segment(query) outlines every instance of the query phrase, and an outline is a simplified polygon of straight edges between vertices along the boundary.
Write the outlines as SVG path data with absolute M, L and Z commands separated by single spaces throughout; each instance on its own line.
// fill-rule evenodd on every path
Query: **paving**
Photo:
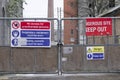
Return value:
M 120 80 L 120 73 L 80 73 L 78 74 L 64 74 L 60 75 L 54 74 L 8 74 L 0 76 L 0 80 Z

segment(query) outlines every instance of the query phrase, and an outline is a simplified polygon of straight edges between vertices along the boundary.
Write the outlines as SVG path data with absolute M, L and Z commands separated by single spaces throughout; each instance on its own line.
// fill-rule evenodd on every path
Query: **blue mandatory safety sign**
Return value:
M 22 39 L 23 37 L 28 38 L 49 38 L 50 36 L 50 31 L 47 30 L 47 31 L 34 30 L 21 30 L 21 33 L 20 31 Z
M 12 41 L 12 45 L 17 46 L 18 44 L 18 39 L 13 39 Z
M 92 58 L 94 56 L 91 54 L 87 54 L 87 58 Z
M 94 53 L 93 55 L 93 59 L 104 59 L 104 57 L 103 53 Z
M 12 33 L 13 38 L 14 37 L 18 37 L 19 35 L 19 31 L 17 30 L 13 30 Z
M 27 39 L 27 44 L 25 45 L 21 45 L 24 46 L 50 46 L 50 39 Z
M 100 60 L 104 59 L 104 54 L 102 53 L 94 53 L 90 54 L 87 54 L 87 59 L 90 60 Z

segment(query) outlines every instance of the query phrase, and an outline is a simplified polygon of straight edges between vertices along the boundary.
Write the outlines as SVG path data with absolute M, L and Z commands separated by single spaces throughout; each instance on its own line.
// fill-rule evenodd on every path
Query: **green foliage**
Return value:
M 9 17 L 21 17 L 22 15 L 23 6 L 23 2 L 26 2 L 23 0 L 9 0 L 9 2 L 6 7 L 7 15 Z
M 120 0 L 77 0 L 79 1 L 78 5 L 79 3 L 79 13 L 83 13 L 78 15 L 82 16 L 84 15 L 87 16 L 89 15 L 90 17 L 94 17 L 99 15 L 105 12 L 114 7 L 118 5 L 120 5 Z M 110 7 L 110 3 L 112 6 L 112 3 L 116 4 L 112 7 Z M 110 1 L 116 1 L 111 3 L 110 2 Z M 81 1 L 82 1 L 82 2 L 81 3 Z

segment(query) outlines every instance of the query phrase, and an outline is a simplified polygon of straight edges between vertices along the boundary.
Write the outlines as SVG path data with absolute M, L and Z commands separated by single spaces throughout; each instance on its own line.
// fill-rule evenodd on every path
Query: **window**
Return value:
M 74 30 L 72 28 L 71 30 L 71 35 L 73 35 L 74 34 Z
M 109 0 L 109 7 L 115 7 L 115 0 Z

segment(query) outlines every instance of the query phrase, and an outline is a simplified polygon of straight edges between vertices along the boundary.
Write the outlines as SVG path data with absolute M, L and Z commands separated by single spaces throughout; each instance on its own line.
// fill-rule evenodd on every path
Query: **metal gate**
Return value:
M 1 74 L 4 73 L 58 73 L 59 64 L 58 57 L 59 56 L 58 52 L 59 48 L 57 44 L 58 44 L 58 37 L 59 23 L 58 19 L 54 18 L 0 18 L 0 49 L 0 70 Z M 12 20 L 17 21 L 46 21 L 50 21 L 51 23 L 51 40 L 52 47 L 50 48 L 46 48 L 24 47 L 10 47 L 11 41 L 10 43 L 11 26 L 11 22 Z M 55 28 L 54 26 L 54 22 L 56 26 Z M 53 38 L 56 37 L 56 39 Z M 55 31 L 57 32 L 54 32 Z
M 112 35 L 108 35 L 104 36 L 105 35 L 98 36 L 92 35 L 94 36 L 86 36 L 86 18 L 65 18 L 58 20 L 60 19 L 54 18 L 0 18 L 0 66 L 0 72 L 3 73 L 47 73 L 56 74 L 60 75 L 66 73 L 71 73 L 90 72 L 120 72 L 120 66 L 119 59 L 120 61 L 119 55 L 120 49 L 120 45 L 119 34 L 120 36 L 119 27 L 119 22 L 120 18 L 116 18 L 112 17 Z M 50 48 L 33 48 L 35 47 L 29 48 L 22 48 L 24 47 L 16 48 L 10 47 L 10 25 L 11 20 L 16 20 L 43 21 L 51 21 L 52 33 L 51 32 L 52 38 L 52 47 Z M 104 47 L 104 59 L 100 60 L 88 60 L 87 57 L 87 52 L 86 48 L 89 47 L 97 47 L 95 46 L 100 46 Z
M 102 18 L 98 17 L 100 18 L 63 18 L 60 23 L 64 22 L 63 26 L 61 23 L 61 32 L 65 33 L 64 34 L 64 38 L 60 40 L 62 40 L 64 45 L 62 47 L 62 58 L 61 56 L 62 64 L 62 72 L 65 73 L 72 73 L 89 72 L 104 72 L 102 73 L 111 72 L 120 72 L 120 62 L 119 64 L 120 56 L 120 49 L 119 51 L 120 45 L 120 34 L 119 30 L 120 23 L 119 25 L 120 18 L 116 17 L 106 17 Z M 106 20 L 111 21 L 111 24 L 109 24 L 113 27 L 111 28 L 112 32 L 112 35 L 108 35 L 111 33 L 109 33 L 106 35 L 101 34 L 101 35 L 97 36 L 99 35 L 94 34 L 91 36 L 86 36 L 87 34 L 86 28 L 88 20 L 92 22 L 92 20 L 95 21 L 95 20 L 100 21 L 97 19 L 102 19 L 101 21 L 105 19 L 108 19 Z M 103 51 L 104 59 L 95 59 L 95 60 L 90 58 L 91 57 L 91 55 L 88 60 L 87 47 L 92 48 L 99 47 L 97 46 L 104 48 L 104 53 Z M 99 26 L 103 24 L 95 24 L 91 26 L 94 27 L 92 26 L 97 25 Z M 92 25 L 90 24 L 89 24 L 90 26 Z

